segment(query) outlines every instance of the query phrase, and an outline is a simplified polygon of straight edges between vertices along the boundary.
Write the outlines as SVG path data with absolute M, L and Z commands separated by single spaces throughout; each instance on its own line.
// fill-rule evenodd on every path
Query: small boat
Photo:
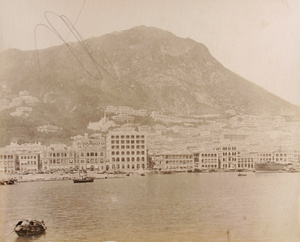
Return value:
M 93 177 L 81 176 L 83 177 L 75 178 L 74 177 L 73 182 L 76 183 L 84 183 L 93 182 L 95 178 Z
M 14 229 L 15 232 L 20 236 L 31 236 L 38 235 L 44 233 L 47 228 L 44 223 L 44 221 L 32 220 L 20 220 L 16 225 Z
M 16 181 L 17 180 L 12 178 L 10 179 L 5 181 L 6 183 L 6 185 L 14 185 Z
M 0 181 L 0 185 L 14 185 L 17 180 L 12 178 L 11 179 L 5 180 Z
M 241 173 L 239 173 L 238 176 L 247 176 L 247 174 Z
M 166 171 L 161 171 L 161 174 L 175 174 L 176 172 L 177 171 L 172 171 L 164 170 Z

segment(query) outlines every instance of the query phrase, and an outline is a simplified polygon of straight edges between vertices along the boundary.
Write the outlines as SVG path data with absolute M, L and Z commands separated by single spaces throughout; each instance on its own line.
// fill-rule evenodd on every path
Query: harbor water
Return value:
M 92 183 L 75 184 L 70 180 L 63 181 L 25 182 L 10 186 L 0 186 L 0 241 L 103 241 L 223 241 L 300 241 L 300 173 L 249 173 L 245 176 L 239 176 L 235 173 L 193 173 L 161 175 L 157 174 L 146 174 L 146 176 L 132 176 L 115 179 L 97 179 Z M 45 234 L 34 237 L 18 237 L 13 231 L 14 226 L 19 220 L 27 218 L 43 220 L 48 228 Z

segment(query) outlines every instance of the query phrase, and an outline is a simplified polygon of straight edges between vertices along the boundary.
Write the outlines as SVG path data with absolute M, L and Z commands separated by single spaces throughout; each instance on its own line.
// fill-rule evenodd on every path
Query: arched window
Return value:
M 128 156 L 126 160 L 128 162 L 130 162 L 130 158 Z
M 120 161 L 118 156 L 116 159 L 117 163 L 118 162 Z
M 125 162 L 125 158 L 123 156 L 121 160 L 123 162 Z
M 135 160 L 134 156 L 133 158 L 132 156 L 131 161 L 134 162 Z

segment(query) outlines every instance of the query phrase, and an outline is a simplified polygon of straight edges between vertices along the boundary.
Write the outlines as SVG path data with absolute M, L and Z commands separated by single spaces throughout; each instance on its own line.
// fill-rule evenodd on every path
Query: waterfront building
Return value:
M 273 152 L 259 152 L 258 155 L 258 162 L 263 163 L 268 162 L 272 162 L 273 160 Z
M 236 146 L 228 144 L 223 144 L 223 145 L 216 148 L 216 150 L 218 153 L 219 160 L 218 167 L 218 168 L 223 169 L 236 169 L 238 168 L 238 164 L 237 163 L 238 159 L 237 159 L 240 155 L 240 151 L 238 150 Z
M 199 161 L 197 165 L 197 168 L 201 170 L 204 169 L 212 170 L 220 168 L 219 167 L 218 156 L 218 152 L 214 151 L 207 151 L 205 152 L 201 152 L 197 153 L 199 156 Z M 196 167 L 196 161 L 195 163 L 195 169 Z
M 274 162 L 282 164 L 286 164 L 291 163 L 293 162 L 289 159 L 289 152 L 287 150 L 283 150 L 279 149 L 278 151 L 274 151 L 273 153 L 273 157 L 272 157 Z
M 194 166 L 194 157 L 193 153 L 186 151 L 179 152 L 175 152 L 169 151 L 170 152 L 158 153 L 153 155 L 152 157 L 152 161 L 154 164 L 153 168 L 154 170 L 165 171 L 172 171 L 181 172 L 194 171 L 195 167 Z
M 257 155 L 251 154 L 241 154 L 237 159 L 237 169 L 241 169 L 252 170 L 255 168 L 256 158 L 255 160 L 256 156 Z
M 3 148 L 0 151 L 0 175 L 3 174 L 11 174 L 15 173 L 17 164 L 17 155 L 12 152 L 9 152 Z
M 40 169 L 40 155 L 39 153 L 27 151 L 28 152 L 21 152 L 18 154 L 19 160 L 20 172 L 23 173 L 30 173 L 34 174 L 38 172 Z
M 106 146 L 107 154 L 107 169 L 117 171 L 131 171 L 143 169 L 147 169 L 147 155 L 146 134 L 142 133 L 131 130 L 115 130 L 108 133 L 107 138 Z
M 52 171 L 66 171 L 75 170 L 76 166 L 75 162 L 76 158 L 75 152 L 66 146 L 67 145 L 61 144 L 63 145 L 50 145 L 47 149 L 42 151 L 40 155 L 41 167 L 41 171 L 45 172 Z
M 83 136 L 79 136 L 73 137 L 74 141 L 72 146 L 74 151 L 76 152 L 76 158 L 74 162 L 74 166 L 75 170 L 94 171 L 106 171 L 106 165 L 105 138 L 100 134 L 93 134 L 89 137 L 87 133 Z

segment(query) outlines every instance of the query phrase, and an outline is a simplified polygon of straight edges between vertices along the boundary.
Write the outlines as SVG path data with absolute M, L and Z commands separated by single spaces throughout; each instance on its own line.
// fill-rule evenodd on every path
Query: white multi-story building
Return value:
M 218 156 L 220 160 L 219 164 L 219 168 L 224 169 L 236 169 L 238 168 L 238 164 L 237 162 L 240 155 L 240 152 L 235 145 L 225 144 L 221 146 L 216 148 L 217 152 L 218 152 Z
M 17 155 L 12 152 L 8 152 L 4 149 L 1 149 L 0 152 L 0 174 L 11 174 L 15 172 L 16 170 L 16 163 Z
M 45 150 L 41 152 L 40 157 L 41 166 L 41 171 L 45 172 L 49 171 L 64 170 L 64 171 L 75 170 L 76 163 L 75 165 L 76 157 L 75 152 L 64 145 L 52 145 Z
M 219 167 L 218 156 L 218 152 L 214 151 L 202 151 L 198 153 L 198 159 L 197 168 L 201 170 L 201 169 L 210 170 L 218 169 Z M 196 167 L 196 159 L 195 161 L 195 169 Z
M 104 171 L 108 169 L 106 166 L 105 142 L 105 138 L 98 134 L 94 134 L 89 137 L 87 133 L 83 136 L 77 136 L 74 138 L 73 147 L 74 152 L 76 152 L 75 166 L 75 170 L 94 171 Z
M 147 153 L 146 138 L 145 134 L 141 133 L 131 130 L 123 130 L 121 131 L 111 131 L 107 136 L 106 148 L 107 152 L 107 165 L 110 170 L 128 171 L 132 171 L 136 170 L 145 169 L 147 168 Z
M 194 171 L 194 157 L 193 153 L 187 151 L 177 152 L 170 152 L 172 151 L 168 152 L 158 153 L 152 156 L 152 162 L 154 162 L 154 166 L 152 167 L 156 170 L 165 171 L 172 171 L 181 172 Z
M 40 170 L 39 167 L 40 154 L 38 153 L 27 151 L 29 152 L 23 152 L 19 153 L 19 160 L 20 172 L 27 173 L 36 173 Z

